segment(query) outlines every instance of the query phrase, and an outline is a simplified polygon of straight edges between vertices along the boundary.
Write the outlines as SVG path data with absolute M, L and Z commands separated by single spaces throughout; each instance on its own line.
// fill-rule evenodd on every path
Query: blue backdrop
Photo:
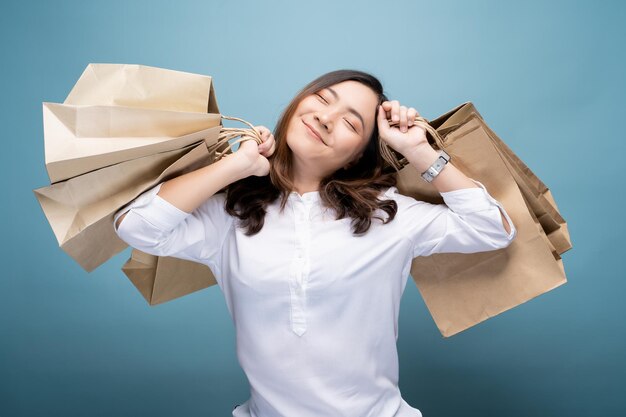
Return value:
M 2 149 L 0 153 L 3 231 L 0 318 L 0 416 L 229 416 L 233 406 L 249 397 L 247 381 L 236 360 L 233 326 L 220 290 L 215 287 L 151 308 L 119 269 L 131 253 L 129 248 L 89 275 L 61 250 L 31 190 L 50 184 L 44 163 L 41 102 L 62 102 L 88 63 L 133 63 L 213 75 L 221 112 L 273 128 L 279 114 L 299 88 L 318 75 L 337 68 L 363 69 L 379 76 L 391 98 L 415 107 L 430 120 L 463 102 L 472 101 L 489 124 L 550 187 L 570 228 L 574 248 L 563 255 L 569 283 L 448 339 L 442 338 L 411 279 L 404 294 L 399 328 L 400 386 L 404 398 L 427 416 L 626 416 L 626 341 L 624 296 L 626 285 L 622 264 L 626 228 L 622 212 L 625 201 L 621 162 L 626 147 L 620 121 L 624 120 L 626 13 L 625 2 L 551 1 L 412 1 L 306 2 L 284 1 L 21 1 L 3 1 L 0 10 Z

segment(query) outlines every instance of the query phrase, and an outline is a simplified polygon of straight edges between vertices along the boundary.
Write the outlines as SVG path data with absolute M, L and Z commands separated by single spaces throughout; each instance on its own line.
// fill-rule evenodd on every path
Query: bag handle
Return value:
M 209 147 L 209 152 L 215 151 L 215 157 L 213 162 L 217 162 L 225 156 L 232 153 L 231 149 L 234 144 L 249 140 L 255 140 L 259 145 L 263 143 L 261 136 L 256 130 L 252 124 L 240 118 L 220 115 L 222 119 L 234 120 L 239 121 L 248 125 L 251 129 L 243 128 L 230 128 L 222 127 L 219 133 L 217 142 Z M 216 149 L 220 148 L 231 139 L 237 137 L 241 138 L 229 144 L 227 148 L 220 152 Z
M 403 155 L 393 149 L 383 140 L 379 136 L 379 150 L 383 158 L 387 162 L 397 171 L 399 171 L 410 163 Z M 430 123 L 427 119 L 421 116 L 416 116 L 414 125 L 417 125 L 425 129 L 433 139 L 435 144 L 440 150 L 444 150 L 444 139 Z M 399 122 L 389 122 L 390 127 L 399 125 Z

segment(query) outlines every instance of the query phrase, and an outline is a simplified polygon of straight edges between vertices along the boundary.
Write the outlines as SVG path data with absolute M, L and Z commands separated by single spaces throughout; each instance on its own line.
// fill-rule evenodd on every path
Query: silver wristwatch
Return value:
M 450 157 L 445 151 L 441 150 L 439 156 L 431 166 L 425 171 L 420 175 L 424 180 L 430 183 L 443 169 L 450 159 Z

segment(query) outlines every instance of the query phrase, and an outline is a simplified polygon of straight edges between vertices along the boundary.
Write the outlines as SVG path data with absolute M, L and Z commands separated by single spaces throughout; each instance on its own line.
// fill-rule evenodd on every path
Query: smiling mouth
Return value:
M 303 121 L 304 124 L 306 128 L 309 132 L 309 134 L 317 139 L 325 145 L 326 145 L 324 141 L 322 140 L 320 136 L 318 136 L 312 128 L 307 124 Z

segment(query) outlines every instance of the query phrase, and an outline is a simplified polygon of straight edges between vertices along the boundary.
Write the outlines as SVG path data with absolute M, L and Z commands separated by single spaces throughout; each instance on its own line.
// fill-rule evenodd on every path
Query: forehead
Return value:
M 377 97 L 373 90 L 371 90 L 368 86 L 356 81 L 349 80 L 329 86 L 339 94 L 339 98 L 355 106 L 360 103 L 368 108 L 377 104 Z
M 375 92 L 367 86 L 357 81 L 350 80 L 332 85 L 326 89 L 331 89 L 337 93 L 338 99 L 343 102 L 348 106 L 353 108 L 362 115 L 365 122 L 365 128 L 368 129 L 373 125 L 376 115 L 376 107 L 378 103 L 378 98 Z

